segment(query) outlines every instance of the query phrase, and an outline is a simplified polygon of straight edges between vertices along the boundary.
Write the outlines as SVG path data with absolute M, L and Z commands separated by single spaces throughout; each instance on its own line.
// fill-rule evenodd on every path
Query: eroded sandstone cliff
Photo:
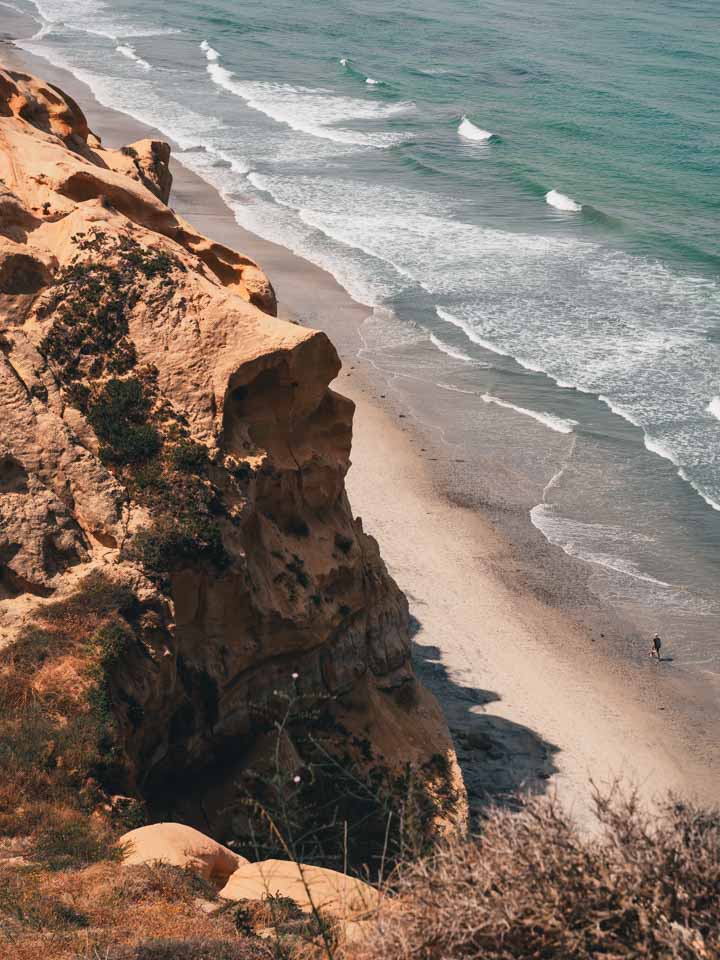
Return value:
M 118 150 L 104 149 L 76 104 L 49 83 L 0 69 L 0 669 L 1 692 L 19 705 L 6 735 L 11 765 L 21 723 L 34 722 L 34 766 L 78 794 L 88 809 L 107 809 L 112 794 L 145 800 L 152 812 L 171 809 L 220 837 L 233 836 L 243 815 L 232 794 L 239 776 L 270 766 L 302 787 L 310 750 L 400 778 L 413 764 L 450 819 L 462 811 L 462 790 L 450 741 L 438 706 L 412 675 L 406 599 L 385 570 L 377 545 L 352 514 L 343 485 L 350 454 L 353 405 L 328 387 L 340 369 L 337 354 L 325 334 L 279 321 L 272 285 L 254 262 L 201 236 L 167 206 L 171 184 L 168 145 L 146 140 Z M 36 769 L 15 779 L 26 787 L 0 794 L 0 825 L 12 823 L 12 804 L 25 804 L 38 783 Z M 90 762 L 61 744 L 88 743 Z M 73 710 L 83 718 L 82 737 L 70 719 Z

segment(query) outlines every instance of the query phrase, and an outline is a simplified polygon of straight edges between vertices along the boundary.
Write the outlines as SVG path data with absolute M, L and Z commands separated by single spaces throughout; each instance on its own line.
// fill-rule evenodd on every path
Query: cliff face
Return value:
M 36 643 L 25 685 L 53 716 L 67 713 L 67 698 L 79 703 L 103 667 L 102 701 L 112 727 L 112 757 L 75 786 L 101 801 L 114 792 L 142 798 L 163 811 L 173 802 L 217 833 L 228 832 L 236 815 L 227 791 L 242 770 L 267 763 L 266 737 L 280 725 L 283 769 L 303 770 L 307 716 L 321 717 L 328 748 L 335 756 L 354 754 L 397 771 L 406 763 L 422 765 L 439 792 L 462 794 L 454 755 L 439 708 L 412 676 L 406 600 L 385 569 L 376 544 L 353 515 L 343 486 L 350 453 L 353 404 L 328 388 L 341 364 L 325 334 L 279 321 L 272 285 L 254 262 L 199 235 L 167 206 L 171 183 L 168 145 L 144 140 L 118 151 L 103 149 L 76 104 L 48 83 L 0 69 L 0 645 L 5 655 L 0 676 L 17 667 L 19 652 Z M 88 673 L 87 650 L 102 650 Z M 112 610 L 106 601 L 126 589 Z

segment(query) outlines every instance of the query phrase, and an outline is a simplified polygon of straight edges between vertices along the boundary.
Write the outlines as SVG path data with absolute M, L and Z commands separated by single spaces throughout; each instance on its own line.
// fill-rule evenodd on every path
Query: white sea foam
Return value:
M 207 40 L 203 40 L 200 45 L 201 50 L 206 54 L 206 57 L 209 62 L 215 62 L 220 59 L 220 55 L 218 51 L 211 46 Z
M 611 412 L 637 427 L 641 427 L 640 423 L 626 407 L 615 402 L 614 402 L 609 398 L 601 394 L 597 398 L 606 405 L 611 411 Z
M 676 454 L 670 448 L 660 441 L 644 433 L 644 444 L 647 450 L 673 463 L 676 467 L 680 465 Z
M 574 427 L 578 425 L 577 421 L 568 419 L 564 419 L 547 412 L 538 412 L 500 399 L 490 394 L 484 393 L 481 398 L 485 403 L 492 404 L 502 407 L 531 418 L 539 422 L 545 426 L 559 433 L 568 434 L 573 432 Z
M 371 77 L 367 77 L 365 80 L 366 84 L 375 86 L 378 85 L 384 85 L 383 81 L 375 79 Z
M 413 103 L 384 104 L 340 96 L 325 88 L 309 88 L 283 83 L 241 80 L 219 63 L 219 53 L 206 43 L 204 51 L 208 60 L 207 71 L 214 83 L 226 91 L 243 99 L 249 106 L 276 121 L 304 133 L 350 146 L 389 147 L 407 139 L 406 135 L 397 133 L 356 131 L 338 125 L 345 121 L 359 120 L 382 121 L 413 111 L 415 107 Z
M 684 468 L 677 454 L 671 447 L 644 432 L 644 444 L 647 450 L 671 462 L 677 469 L 678 476 L 684 481 L 688 483 L 713 510 L 720 511 L 720 503 L 707 492 L 702 485 L 692 478 Z
M 704 319 L 711 326 L 720 308 L 718 285 L 690 283 L 658 264 L 576 239 L 510 234 L 461 222 L 462 209 L 427 207 L 429 195 L 406 195 L 396 204 L 391 193 L 374 184 L 321 177 L 264 177 L 264 186 L 280 202 L 294 209 L 298 218 L 338 244 L 333 248 L 338 259 L 380 278 L 394 296 L 406 295 L 409 283 L 417 283 L 433 296 L 453 295 L 453 308 L 436 307 L 438 317 L 462 329 L 470 341 L 499 355 L 511 357 L 528 370 L 541 372 L 565 387 L 600 396 L 613 411 L 665 445 L 687 481 L 710 506 L 720 502 L 720 445 L 701 409 L 716 389 L 720 348 L 702 334 Z M 681 302 L 693 313 L 694 327 L 677 326 L 677 308 Z
M 711 413 L 714 417 L 720 420 L 720 396 L 714 396 L 706 408 L 707 412 Z
M 442 352 L 454 359 L 470 363 L 479 363 L 476 360 L 457 348 L 449 345 L 434 334 L 430 334 L 430 339 L 434 346 Z
M 435 307 L 436 313 L 442 320 L 462 330 L 467 335 L 468 339 L 487 350 L 501 356 L 511 356 L 508 353 L 498 348 L 488 340 L 479 336 L 473 325 L 462 318 L 456 316 L 449 311 L 441 307 Z
M 465 139 L 478 142 L 487 142 L 495 135 L 491 132 L 480 128 L 473 123 L 464 115 L 458 127 L 458 134 Z
M 135 62 L 138 66 L 147 71 L 152 70 L 151 64 L 137 55 L 135 50 L 130 44 L 120 44 L 116 46 L 116 51 L 127 58 Z
M 44 22 L 57 25 L 64 24 L 74 30 L 116 41 L 123 39 L 179 34 L 179 30 L 175 28 L 156 27 L 152 25 L 135 23 L 118 18 L 110 5 L 102 0 L 46 0 L 31 0 Z
M 478 396 L 478 391 L 462 388 L 455 385 L 442 382 L 439 382 L 435 385 L 443 389 L 455 393 L 473 396 Z
M 546 203 L 551 206 L 559 210 L 566 212 L 580 212 L 582 209 L 582 205 L 559 191 L 552 189 L 545 196 Z
M 532 372 L 541 373 L 549 376 L 541 367 L 529 361 L 518 357 L 509 351 L 501 348 L 491 341 L 479 335 L 471 323 L 441 307 L 436 307 L 435 311 L 440 318 L 462 330 L 471 341 L 494 354 L 512 359 L 522 367 Z M 568 387 L 572 385 L 557 381 L 559 386 Z M 550 379 L 554 379 L 551 375 Z
M 720 512 L 720 501 L 713 499 L 702 486 L 692 479 L 682 467 L 678 467 L 678 475 L 694 489 L 704 501 L 709 506 L 714 510 Z
M 553 507 L 544 502 L 535 506 L 530 512 L 530 517 L 533 524 L 550 542 L 562 548 L 568 555 L 605 568 L 643 582 L 649 583 L 664 589 L 670 589 L 671 585 L 642 571 L 636 562 L 603 552 L 597 546 L 607 540 L 607 532 L 615 529 L 599 524 L 590 524 L 572 520 L 558 516 Z M 622 531 L 623 538 L 628 536 L 628 531 Z M 618 543 L 617 539 L 611 536 L 613 544 Z

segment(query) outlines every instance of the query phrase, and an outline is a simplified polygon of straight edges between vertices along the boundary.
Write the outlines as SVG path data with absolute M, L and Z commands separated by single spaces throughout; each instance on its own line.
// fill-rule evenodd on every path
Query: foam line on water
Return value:
M 692 487 L 709 506 L 716 511 L 720 511 L 720 504 L 716 501 L 698 484 L 689 476 L 675 453 L 665 444 L 644 432 L 644 445 L 648 451 L 672 463 L 677 469 L 678 476 Z
M 113 17 L 115 11 L 103 0 L 30 0 L 37 10 L 43 22 L 55 25 L 63 24 L 73 30 L 116 41 L 121 39 L 175 35 L 181 33 L 177 28 L 148 26 L 147 24 L 125 23 Z
M 481 398 L 484 403 L 493 404 L 510 410 L 533 419 L 547 427 L 559 433 L 568 434 L 573 432 L 578 423 L 577 421 L 568 419 L 561 418 L 548 412 L 541 412 L 522 407 L 500 399 L 488 393 L 484 393 Z
M 587 542 L 594 544 L 603 539 L 604 527 L 600 524 L 588 524 L 558 516 L 552 506 L 543 502 L 532 508 L 530 517 L 533 524 L 548 541 L 561 548 L 568 555 L 644 582 L 666 589 L 672 589 L 672 585 L 643 572 L 635 562 L 589 548 Z
M 471 342 L 494 354 L 511 359 L 530 372 L 541 373 L 553 380 L 561 387 L 571 387 L 572 385 L 558 381 L 539 367 L 499 347 L 491 341 L 479 335 L 470 323 L 441 307 L 435 306 L 435 312 L 444 321 L 462 330 Z
M 707 412 L 713 415 L 716 419 L 720 420 L 720 396 L 714 396 L 706 408 Z
M 206 54 L 206 57 L 209 62 L 217 62 L 220 58 L 219 52 L 211 46 L 207 40 L 203 40 L 200 45 L 201 50 Z
M 207 59 L 207 72 L 215 85 L 245 101 L 251 108 L 288 127 L 311 136 L 330 140 L 346 146 L 384 148 L 394 146 L 408 139 L 408 134 L 384 131 L 356 131 L 340 125 L 344 122 L 355 120 L 384 121 L 412 112 L 417 108 L 410 102 L 387 104 L 341 96 L 326 88 L 310 88 L 283 82 L 243 80 L 221 65 L 219 53 L 205 41 L 200 45 Z
M 598 399 L 602 402 L 616 415 L 640 429 L 643 434 L 643 442 L 648 451 L 670 461 L 677 468 L 678 476 L 692 488 L 706 504 L 716 511 L 720 511 L 720 503 L 705 489 L 703 485 L 689 475 L 687 467 L 671 447 L 654 437 L 634 411 L 630 410 L 626 404 L 621 404 L 603 394 L 598 394 Z M 542 364 L 532 362 L 507 350 L 477 333 L 470 321 L 440 307 L 436 307 L 436 312 L 440 318 L 463 330 L 473 342 L 501 356 L 511 357 L 521 366 L 531 371 L 544 374 L 560 386 L 591 394 L 596 392 L 579 378 L 571 381 L 559 378 L 553 371 L 549 370 Z
M 578 212 L 582 211 L 582 205 L 573 199 L 554 189 L 546 193 L 545 198 L 547 204 L 561 211 L 568 212 Z
M 128 44 L 120 44 L 115 47 L 117 52 L 134 62 L 140 67 L 148 72 L 152 70 L 152 67 L 150 63 L 136 54 L 135 48 Z
M 449 345 L 434 334 L 430 333 L 430 339 L 434 346 L 449 357 L 469 363 L 477 364 L 479 362 L 458 348 Z

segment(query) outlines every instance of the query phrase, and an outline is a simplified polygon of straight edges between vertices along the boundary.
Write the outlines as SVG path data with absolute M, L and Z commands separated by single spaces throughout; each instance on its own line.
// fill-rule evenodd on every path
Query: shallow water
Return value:
M 38 34 L 26 48 L 69 68 L 91 85 L 100 100 L 160 128 L 180 146 L 180 159 L 221 190 L 242 226 L 283 244 L 331 271 L 357 299 L 375 309 L 362 331 L 365 357 L 389 377 L 414 411 L 469 462 L 500 464 L 503 481 L 482 491 L 486 502 L 513 501 L 549 540 L 588 565 L 592 589 L 630 614 L 641 629 L 669 632 L 687 669 L 719 671 L 720 473 L 720 204 L 716 186 L 720 123 L 714 108 L 720 64 L 716 46 L 720 17 L 713 0 L 638 0 L 632 5 L 610 0 L 599 9 L 591 0 L 447 0 L 416 0 L 396 13 L 377 0 L 357 5 L 346 0 L 299 5 L 275 0 L 244 10 L 228 0 L 180 0 L 171 5 L 130 0 L 12 0 L 37 18 Z

